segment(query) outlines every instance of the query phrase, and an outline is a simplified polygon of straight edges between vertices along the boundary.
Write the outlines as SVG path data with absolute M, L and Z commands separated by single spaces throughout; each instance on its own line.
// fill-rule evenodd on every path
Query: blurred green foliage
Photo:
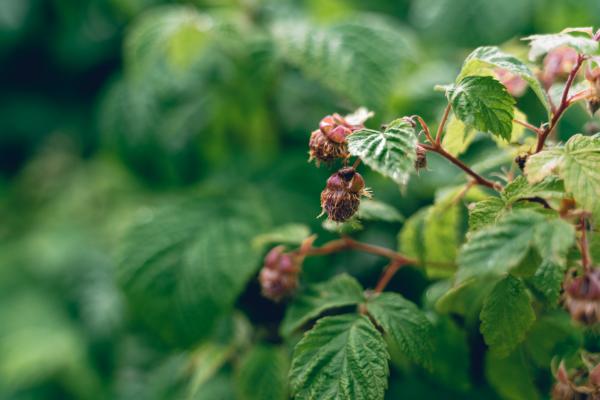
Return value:
M 600 3 L 596 0 L 327 0 L 189 0 L 4 0 L 0 1 L 0 395 L 4 399 L 174 399 L 256 399 L 285 397 L 285 370 L 289 364 L 287 346 L 277 334 L 284 308 L 262 299 L 254 278 L 264 250 L 252 245 L 252 236 L 289 222 L 305 223 L 324 240 L 331 235 L 320 228 L 318 197 L 328 171 L 306 166 L 308 136 L 323 115 L 364 105 L 376 111 L 375 124 L 402 115 L 438 116 L 444 100 L 432 85 L 451 82 L 470 46 L 507 43 L 518 51 L 520 35 L 559 31 L 566 26 L 600 25 Z M 388 398 L 534 398 L 539 394 L 517 378 L 510 360 L 483 359 L 483 339 L 470 323 L 434 315 L 439 352 L 432 372 L 410 367 L 402 360 L 395 360 Z M 462 174 L 433 156 L 429 168 L 402 193 L 392 182 L 368 172 L 365 178 L 378 196 L 408 216 L 432 201 L 437 185 L 462 182 Z M 303 282 L 319 281 L 340 272 L 349 272 L 368 287 L 377 280 L 383 261 L 364 254 L 342 254 L 306 262 Z M 390 287 L 419 302 L 429 281 L 421 271 L 401 270 Z M 395 248 L 399 223 L 371 225 L 361 239 Z M 584 340 L 563 329 L 565 321 L 552 317 L 537 323 L 550 325 L 569 347 Z M 576 108 L 567 114 L 560 131 L 570 134 L 583 128 L 584 112 Z M 517 105 L 535 120 L 545 116 L 531 91 Z M 478 139 L 464 158 L 473 163 L 489 161 L 486 142 Z M 268 358 L 274 365 L 257 377 L 252 365 Z M 535 379 L 546 389 L 550 383 L 547 373 Z M 544 352 L 533 348 L 534 359 L 546 363 Z

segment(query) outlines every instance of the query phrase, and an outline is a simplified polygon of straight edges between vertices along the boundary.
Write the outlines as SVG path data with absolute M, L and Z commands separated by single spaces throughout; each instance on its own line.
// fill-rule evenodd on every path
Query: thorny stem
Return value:
M 591 262 L 590 263 L 591 258 L 590 255 L 588 242 L 587 237 L 587 225 L 585 216 L 581 216 L 580 221 L 581 235 L 579 243 L 581 253 L 582 257 L 582 264 L 585 271 L 589 271 Z
M 568 107 L 570 106 L 571 102 L 569 98 L 569 92 L 575 78 L 585 59 L 585 55 L 579 54 L 575 65 L 569 74 L 561 99 L 561 101 L 558 107 L 554 113 L 549 124 L 544 128 L 538 136 L 538 139 L 535 153 L 540 152 L 543 148 L 546 140 L 549 135 L 555 128 L 558 122 Z

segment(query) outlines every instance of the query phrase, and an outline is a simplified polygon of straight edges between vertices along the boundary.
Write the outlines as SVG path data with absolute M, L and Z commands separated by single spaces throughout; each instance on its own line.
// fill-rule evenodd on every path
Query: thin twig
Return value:
M 386 287 L 395 274 L 404 264 L 398 261 L 392 261 L 384 270 L 374 289 L 375 293 L 381 293 Z
M 517 120 L 519 119 L 513 119 L 513 123 L 514 122 L 520 125 L 521 125 L 535 133 L 537 134 L 535 135 L 539 135 L 542 133 L 542 129 L 539 128 L 525 121 Z
M 418 115 L 416 115 L 415 118 L 416 118 L 423 129 L 423 130 L 428 141 L 433 145 L 435 144 L 435 141 L 431 135 L 429 128 L 425 121 Z
M 591 259 L 589 250 L 589 246 L 587 238 L 587 225 L 585 216 L 581 216 L 580 220 L 581 232 L 580 242 L 579 244 L 582 257 L 582 264 L 585 271 L 589 271 L 591 262 L 590 263 Z
M 546 140 L 549 135 L 555 128 L 561 117 L 564 113 L 571 103 L 569 101 L 569 92 L 571 87 L 578 72 L 582 65 L 585 58 L 582 54 L 579 54 L 575 65 L 569 74 L 562 95 L 560 104 L 554 113 L 549 124 L 546 126 L 538 137 L 535 153 L 539 152 L 543 149 Z
M 444 113 L 441 120 L 437 130 L 435 141 L 436 146 L 441 146 L 441 142 L 442 134 L 443 131 L 451 109 L 451 105 L 452 104 L 448 103 L 444 111 Z

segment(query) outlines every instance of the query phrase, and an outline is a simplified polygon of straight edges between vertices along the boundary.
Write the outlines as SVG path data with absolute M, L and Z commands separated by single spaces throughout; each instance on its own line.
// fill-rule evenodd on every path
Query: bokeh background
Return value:
M 568 26 L 600 26 L 599 0 L 263 0 L 1 0 L 0 5 L 0 399 L 243 399 L 237 356 L 252 342 L 281 343 L 276 330 L 285 309 L 262 298 L 255 278 L 260 259 L 245 283 L 222 296 L 231 298 L 215 310 L 191 305 L 185 328 L 170 322 L 170 284 L 180 278 L 168 260 L 155 269 L 151 289 L 141 290 L 123 277 L 123 254 L 131 258 L 130 238 L 139 237 L 135 249 L 154 248 L 157 237 L 173 235 L 160 210 L 191 201 L 198 210 L 178 217 L 197 230 L 242 225 L 241 213 L 272 227 L 291 222 L 308 224 L 322 241 L 333 236 L 321 228 L 318 197 L 329 172 L 307 164 L 307 139 L 322 116 L 336 111 L 346 113 L 363 104 L 376 112 L 372 127 L 395 117 L 417 113 L 429 119 L 439 116 L 445 100 L 432 86 L 453 81 L 465 55 L 476 45 L 506 45 L 521 55 L 527 54 L 518 38 L 529 34 L 559 31 Z M 389 398 L 496 398 L 496 391 L 486 383 L 477 349 L 483 345 L 479 336 L 449 326 L 434 374 L 397 367 L 393 369 Z M 406 217 L 430 202 L 438 185 L 462 181 L 462 175 L 450 165 L 431 156 L 429 167 L 402 192 L 390 181 L 365 171 L 365 179 L 378 198 L 396 206 Z M 344 270 L 368 286 L 376 281 L 384 261 L 356 253 L 308 261 L 302 282 L 319 281 Z M 393 280 L 391 288 L 420 303 L 428 281 L 420 271 L 408 269 Z M 374 224 L 358 235 L 364 240 L 395 248 L 400 224 Z M 561 133 L 581 131 L 588 118 L 581 108 L 568 112 Z M 544 114 L 530 91 L 518 103 L 536 124 Z M 480 139 L 464 157 L 473 164 L 491 158 L 488 143 Z M 158 218 L 154 234 L 127 234 L 131 226 Z M 219 252 L 219 246 L 206 246 L 205 252 Z M 188 290 L 204 283 L 201 275 Z M 220 240 L 227 250 L 226 234 Z

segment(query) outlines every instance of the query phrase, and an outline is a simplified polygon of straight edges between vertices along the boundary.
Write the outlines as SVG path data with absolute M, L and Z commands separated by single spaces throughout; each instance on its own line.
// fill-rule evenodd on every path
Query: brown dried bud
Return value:
M 427 164 L 426 151 L 425 149 L 421 147 L 417 147 L 416 152 L 416 159 L 414 165 L 415 168 L 417 172 L 421 169 L 427 168 Z
M 506 88 L 509 94 L 515 97 L 521 97 L 525 92 L 527 88 L 527 82 L 522 78 L 518 75 L 511 72 L 503 68 L 496 68 L 495 73 L 498 79 Z
M 591 115 L 594 115 L 599 109 L 600 111 L 600 96 L 598 96 L 590 95 L 586 100 L 586 102 L 587 108 Z
M 589 271 L 585 272 L 584 275 L 566 280 L 564 287 L 565 291 L 564 298 L 564 305 L 570 313 L 573 319 L 589 325 L 594 324 L 600 321 L 600 269 L 594 268 Z
M 561 361 L 555 377 L 557 381 L 552 389 L 552 394 L 551 398 L 554 400 L 574 400 L 582 398 L 580 393 L 578 393 L 574 390 L 573 386 L 570 381 L 568 374 L 565 367 L 564 362 Z
M 315 159 L 318 167 L 321 162 L 329 164 L 334 160 L 340 158 L 347 158 L 349 155 L 347 148 L 346 138 L 355 131 L 363 128 L 364 121 L 374 114 L 364 108 L 360 108 L 352 114 L 343 117 L 336 113 L 325 117 L 319 122 L 319 130 L 312 131 L 309 143 L 309 161 Z
M 523 153 L 518 155 L 517 155 L 514 161 L 518 166 L 521 171 L 523 171 L 525 167 L 529 154 L 527 153 Z
M 349 155 L 346 142 L 339 143 L 329 139 L 321 130 L 316 130 L 312 132 L 309 142 L 309 161 L 316 160 L 317 167 L 322 162 L 328 164 L 339 158 L 347 158 Z
M 264 265 L 259 275 L 259 279 L 261 286 L 263 296 L 277 302 L 290 295 L 294 292 L 298 285 L 298 275 L 301 269 L 302 257 L 291 253 L 284 253 L 284 246 L 277 246 L 270 250 L 267 254 L 264 260 Z
M 570 47 L 560 47 L 549 52 L 544 59 L 543 68 L 540 79 L 547 89 L 558 79 L 566 79 L 569 74 L 577 62 L 578 54 L 576 50 Z
M 339 170 L 328 178 L 325 189 L 321 192 L 321 205 L 323 212 L 327 214 L 329 219 L 338 222 L 344 222 L 353 216 L 359 208 L 361 195 L 369 196 L 368 192 L 365 188 L 364 178 L 352 167 L 346 167 Z

